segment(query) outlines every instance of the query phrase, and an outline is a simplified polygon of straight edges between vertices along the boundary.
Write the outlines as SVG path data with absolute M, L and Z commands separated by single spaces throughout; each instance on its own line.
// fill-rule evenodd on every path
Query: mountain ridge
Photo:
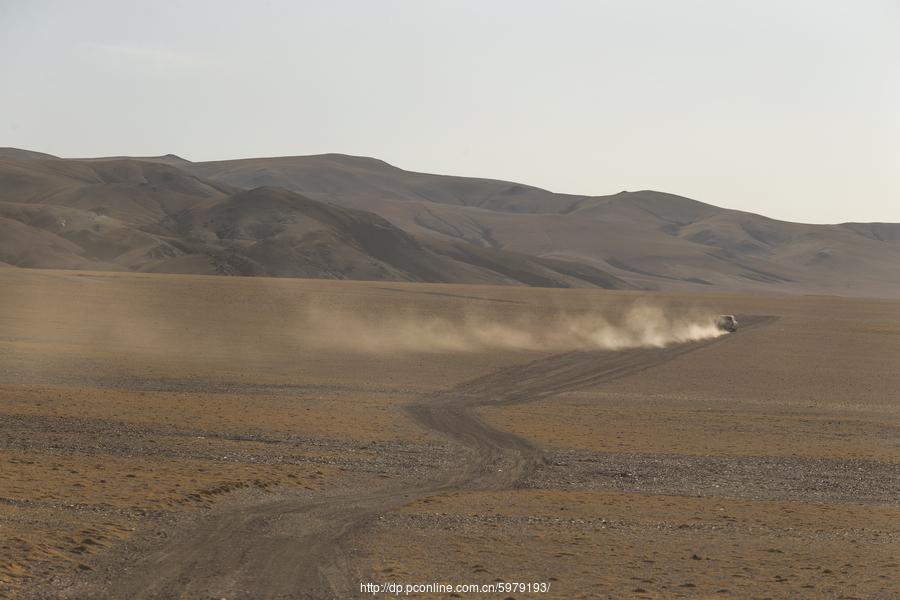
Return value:
M 0 148 L 0 215 L 10 232 L 0 262 L 20 265 L 25 227 L 45 223 L 33 241 L 42 250 L 27 264 L 102 267 L 114 247 L 133 247 L 108 268 L 205 271 L 208 260 L 213 272 L 290 276 L 474 282 L 586 287 L 895 295 L 900 294 L 900 223 L 801 224 L 720 207 L 670 193 L 647 190 L 599 196 L 562 195 L 532 186 L 499 180 L 410 172 L 373 158 L 336 154 L 191 162 L 178 156 L 65 159 L 31 151 Z M 48 214 L 65 212 L 73 222 L 83 222 L 87 213 L 112 219 L 117 223 L 91 224 L 92 231 L 64 232 L 63 241 L 52 241 L 43 234 L 58 235 L 47 223 Z M 338 249 L 343 259 L 327 264 L 325 248 Z M 170 259 L 137 260 L 136 249 Z M 228 225 L 246 237 L 229 237 L 222 215 L 231 215 Z M 312 230 L 282 219 L 319 223 Z M 43 205 L 42 211 L 28 210 L 13 205 Z M 250 197 L 250 211 L 236 208 Z M 77 244 L 80 254 L 64 242 Z

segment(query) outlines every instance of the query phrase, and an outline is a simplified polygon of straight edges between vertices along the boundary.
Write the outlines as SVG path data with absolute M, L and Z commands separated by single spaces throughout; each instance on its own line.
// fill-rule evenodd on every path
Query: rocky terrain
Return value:
M 21 598 L 325 598 L 357 596 L 361 582 L 548 582 L 547 598 L 635 597 L 640 598 L 890 598 L 895 590 L 900 529 L 895 358 L 900 350 L 900 308 L 895 301 L 812 297 L 658 294 L 607 291 L 36 270 L 1 268 L 0 372 L 0 596 Z M 559 322 L 559 314 L 603 316 L 610 327 L 649 301 L 674 323 L 685 316 L 734 311 L 745 326 L 735 334 L 615 350 L 574 344 L 537 350 L 509 332 Z M 448 343 L 445 323 L 481 328 L 480 314 L 507 325 L 504 342 Z M 412 343 L 399 318 L 416 324 Z

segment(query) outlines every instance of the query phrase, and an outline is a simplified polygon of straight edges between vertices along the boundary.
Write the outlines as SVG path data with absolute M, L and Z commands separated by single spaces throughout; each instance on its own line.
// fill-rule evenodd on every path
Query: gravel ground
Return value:
M 252 464 L 280 464 L 317 463 L 362 473 L 414 478 L 448 468 L 453 460 L 452 450 L 446 443 L 419 444 L 403 441 L 354 441 L 290 436 L 273 437 L 263 434 L 233 434 L 211 431 L 160 426 L 149 426 L 105 420 L 57 417 L 9 415 L 3 417 L 3 426 L 0 430 L 0 450 L 29 451 L 61 455 L 74 452 L 83 455 L 140 457 L 189 458 Z
M 593 490 L 611 490 L 642 493 L 763 500 L 798 500 L 808 502 L 837 502 L 900 506 L 900 465 L 877 461 L 740 456 L 689 456 L 685 455 L 594 453 L 571 451 L 556 451 L 547 454 L 547 462 L 522 483 L 523 487 Z

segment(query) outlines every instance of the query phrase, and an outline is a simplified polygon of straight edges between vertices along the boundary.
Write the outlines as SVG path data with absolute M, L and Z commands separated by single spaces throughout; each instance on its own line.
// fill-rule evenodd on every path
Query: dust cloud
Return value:
M 555 352 L 582 349 L 620 349 L 664 346 L 722 335 L 714 325 L 715 311 L 695 305 L 653 299 L 601 298 L 594 304 L 567 305 L 569 298 L 544 295 L 535 303 L 426 296 L 379 294 L 361 285 L 347 288 L 334 285 L 250 280 L 200 279 L 109 274 L 0 270 L 0 382 L 80 382 L 112 378 L 151 380 L 202 378 L 207 380 L 294 376 L 319 350 L 373 355 L 458 352 L 527 351 Z
M 377 317 L 360 315 L 337 308 L 313 307 L 307 309 L 304 330 L 322 346 L 362 352 L 424 352 L 481 351 L 494 349 L 552 351 L 601 349 L 616 350 L 644 347 L 659 347 L 717 337 L 724 334 L 715 326 L 715 315 L 696 310 L 673 309 L 637 302 L 615 316 L 588 312 L 573 313 L 561 312 L 494 316 L 472 313 L 461 313 L 457 318 L 409 313 Z

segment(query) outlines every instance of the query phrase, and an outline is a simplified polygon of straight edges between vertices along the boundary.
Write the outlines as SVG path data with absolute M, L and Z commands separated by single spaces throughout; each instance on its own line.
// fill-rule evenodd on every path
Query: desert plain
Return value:
M 246 278 L 0 268 L 0 598 L 353 598 L 393 596 L 360 591 L 360 584 L 539 582 L 549 585 L 547 593 L 463 593 L 471 598 L 896 598 L 900 588 L 900 300 L 751 294 L 683 294 L 474 285 Z M 595 317 L 615 323 L 636 306 L 652 308 L 674 321 L 734 313 L 745 325 L 737 333 L 698 339 L 589 347 L 575 330 Z

